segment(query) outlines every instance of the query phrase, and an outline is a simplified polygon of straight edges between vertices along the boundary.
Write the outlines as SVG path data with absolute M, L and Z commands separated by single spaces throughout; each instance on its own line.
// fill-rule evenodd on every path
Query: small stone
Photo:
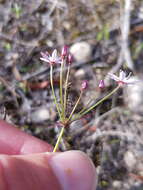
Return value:
M 102 170 L 102 167 L 101 166 L 97 166 L 96 169 L 97 174 L 99 175 Z
M 143 171 L 139 171 L 139 175 L 142 176 L 143 176 Z
M 66 30 L 70 30 L 71 29 L 71 25 L 70 22 L 64 21 L 63 22 L 63 26 Z
M 134 155 L 131 151 L 127 151 L 124 156 L 124 161 L 127 166 L 129 169 L 133 169 L 136 163 L 136 159 Z
M 70 51 L 74 58 L 77 62 L 84 62 L 88 61 L 91 55 L 92 51 L 91 45 L 89 43 L 85 42 L 78 42 L 74 44 L 73 44 L 70 49 Z
M 75 77 L 80 78 L 85 78 L 85 70 L 83 69 L 78 69 L 75 73 Z
M 121 188 L 122 184 L 122 182 L 118 180 L 114 180 L 116 181 L 113 181 L 113 187 L 116 188 Z
M 32 113 L 31 116 L 31 121 L 35 123 L 38 123 L 48 120 L 50 116 L 49 111 L 47 108 L 39 108 L 39 109 Z

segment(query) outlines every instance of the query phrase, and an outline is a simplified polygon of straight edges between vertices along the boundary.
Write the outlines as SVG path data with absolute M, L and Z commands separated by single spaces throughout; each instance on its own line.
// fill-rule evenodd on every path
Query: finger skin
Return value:
M 55 174 L 61 183 L 62 187 L 63 190 L 94 190 L 96 189 L 97 181 L 97 176 L 95 167 L 91 160 L 90 160 L 86 154 L 80 151 L 68 151 L 66 152 L 60 153 L 54 156 L 51 160 L 53 171 L 55 171 Z
M 50 154 L 48 157 L 42 154 L 32 154 L 34 155 L 22 156 L 8 156 L 4 155 L 0 156 L 0 190 L 61 190 L 60 184 L 59 183 L 49 164 L 49 159 L 51 158 Z
M 29 135 L 21 131 L 14 126 L 2 120 L 0 120 L 0 152 L 1 154 L 16 155 L 22 155 L 34 153 L 47 152 L 47 151 L 50 152 L 53 150 L 52 146 L 51 146 L 47 143 L 35 137 Z
M 96 184 L 97 180 L 96 171 L 94 166 L 90 159 L 83 153 L 79 151 L 69 151 L 62 153 L 44 153 L 28 155 L 20 155 L 14 156 L 0 155 L 0 190 L 96 190 Z

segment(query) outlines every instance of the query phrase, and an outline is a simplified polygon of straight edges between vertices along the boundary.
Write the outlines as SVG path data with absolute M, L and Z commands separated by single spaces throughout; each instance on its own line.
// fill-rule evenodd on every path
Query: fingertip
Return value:
M 92 162 L 87 156 L 87 155 L 80 151 L 68 151 L 66 152 L 57 154 L 54 156 L 52 158 L 50 162 L 52 168 L 61 185 L 63 189 L 64 190 L 80 190 L 78 189 L 87 190 L 94 190 L 96 189 L 97 181 L 97 177 L 96 170 Z

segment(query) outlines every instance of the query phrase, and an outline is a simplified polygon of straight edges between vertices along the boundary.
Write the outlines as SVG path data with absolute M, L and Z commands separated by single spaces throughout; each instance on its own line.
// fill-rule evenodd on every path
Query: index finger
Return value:
M 17 155 L 21 155 L 34 153 L 47 152 L 51 152 L 52 150 L 52 146 L 51 146 L 47 143 L 35 137 L 29 135 L 24 132 L 21 131 L 11 124 L 8 123 L 2 120 L 0 120 L 0 154 Z

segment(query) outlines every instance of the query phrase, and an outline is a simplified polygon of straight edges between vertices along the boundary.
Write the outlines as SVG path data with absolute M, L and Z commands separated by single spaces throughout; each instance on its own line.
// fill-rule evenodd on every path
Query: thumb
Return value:
M 42 190 L 40 189 L 49 190 L 89 190 L 95 190 L 96 186 L 97 179 L 95 167 L 89 158 L 83 153 L 79 151 L 69 151 L 62 153 L 44 153 L 28 155 L 13 156 L 1 155 L 0 158 L 0 189 L 3 190 L 34 190 Z
M 53 170 L 59 181 L 62 186 L 62 189 L 65 190 L 95 190 L 97 181 L 96 171 L 94 166 L 92 162 L 83 152 L 77 151 L 67 151 L 69 152 L 60 153 L 53 157 L 53 158 L 51 161 L 51 165 Z

